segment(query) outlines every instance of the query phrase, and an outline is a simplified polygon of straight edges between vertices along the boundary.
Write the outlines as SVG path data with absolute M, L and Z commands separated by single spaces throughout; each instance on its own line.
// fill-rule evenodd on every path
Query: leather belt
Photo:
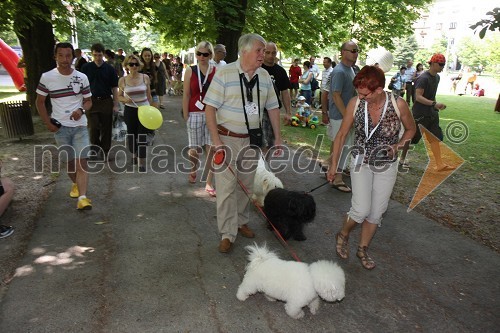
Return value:
M 104 100 L 109 99 L 112 97 L 110 96 L 92 96 L 92 99 L 97 100 Z
M 233 137 L 240 138 L 248 138 L 249 136 L 249 134 L 242 134 L 229 131 L 229 130 L 221 125 L 217 125 L 218 133 L 221 135 Z

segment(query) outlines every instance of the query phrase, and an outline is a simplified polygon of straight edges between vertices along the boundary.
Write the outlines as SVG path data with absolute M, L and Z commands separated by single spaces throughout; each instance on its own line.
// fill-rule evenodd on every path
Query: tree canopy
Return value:
M 129 0 L 108 0 L 102 4 L 108 14 L 119 19 L 132 28 L 139 22 L 148 23 L 152 28 L 163 34 L 174 44 L 183 48 L 191 47 L 203 40 L 207 40 L 225 44 L 228 49 L 228 61 L 236 59 L 236 43 L 241 33 L 254 32 L 261 34 L 265 39 L 274 41 L 280 49 L 292 54 L 305 55 L 316 54 L 318 50 L 333 45 L 339 46 L 345 41 L 351 39 L 357 40 L 361 48 L 366 50 L 376 46 L 383 46 L 391 50 L 394 48 L 392 40 L 394 36 L 407 36 L 410 32 L 406 28 L 418 18 L 420 10 L 429 4 L 432 0 L 382 0 L 375 2 L 367 0 L 342 1 L 324 0 L 291 0 L 287 1 L 275 0 L 194 0 L 188 5 L 181 1 L 167 0 L 143 0 L 138 7 L 137 2 Z

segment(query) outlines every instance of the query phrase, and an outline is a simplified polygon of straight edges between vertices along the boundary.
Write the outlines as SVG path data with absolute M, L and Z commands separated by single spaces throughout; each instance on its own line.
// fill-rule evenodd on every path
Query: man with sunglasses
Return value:
M 439 111 L 446 109 L 446 105 L 436 101 L 436 94 L 440 78 L 438 73 L 442 72 L 446 63 L 444 55 L 437 53 L 431 57 L 429 64 L 429 69 L 420 75 L 415 84 L 415 91 L 416 99 L 412 109 L 413 116 L 417 126 L 417 131 L 412 141 L 413 144 L 417 144 L 420 140 L 422 136 L 419 126 L 420 124 L 433 134 L 437 139 L 433 137 L 429 138 L 431 149 L 436 161 L 436 167 L 437 171 L 447 171 L 455 169 L 443 163 L 441 158 L 440 143 L 443 139 L 443 132 L 439 125 Z
M 346 111 L 346 107 L 351 98 L 356 94 L 353 83 L 355 75 L 353 67 L 357 60 L 359 50 L 357 44 L 351 41 L 347 41 L 341 45 L 341 61 L 333 70 L 330 76 L 330 85 L 328 95 L 328 109 L 329 123 L 327 133 L 332 143 L 329 153 L 333 153 L 333 142 L 340 128 L 343 117 Z M 344 193 L 350 193 L 351 189 L 344 183 L 341 171 L 335 175 L 332 187 Z M 352 146 L 354 139 L 353 132 L 351 129 L 350 133 L 346 139 L 345 144 L 348 147 Z M 344 168 L 347 164 L 347 156 L 350 154 L 342 154 L 342 158 L 339 162 L 339 167 Z

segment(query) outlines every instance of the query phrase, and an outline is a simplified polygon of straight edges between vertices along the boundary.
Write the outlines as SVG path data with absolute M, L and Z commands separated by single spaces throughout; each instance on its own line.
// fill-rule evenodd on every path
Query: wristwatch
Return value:
M 82 107 L 78 108 L 82 111 L 82 115 L 85 115 L 86 114 L 86 110 Z
M 434 100 L 431 105 L 433 107 L 437 104 L 436 100 L 435 102 Z

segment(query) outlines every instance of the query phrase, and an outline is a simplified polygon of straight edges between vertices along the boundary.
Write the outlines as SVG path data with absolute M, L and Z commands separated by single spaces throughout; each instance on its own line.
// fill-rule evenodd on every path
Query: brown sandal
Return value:
M 345 236 L 340 232 L 339 231 L 336 235 L 336 252 L 339 257 L 343 259 L 348 259 L 349 255 L 348 242 L 348 238 L 350 238 Z M 342 242 L 343 243 L 339 243 L 339 238 Z
M 362 266 L 367 270 L 371 270 L 375 268 L 376 266 L 375 262 L 371 259 L 367 253 L 367 246 L 358 246 L 357 252 L 356 255 L 361 261 Z

